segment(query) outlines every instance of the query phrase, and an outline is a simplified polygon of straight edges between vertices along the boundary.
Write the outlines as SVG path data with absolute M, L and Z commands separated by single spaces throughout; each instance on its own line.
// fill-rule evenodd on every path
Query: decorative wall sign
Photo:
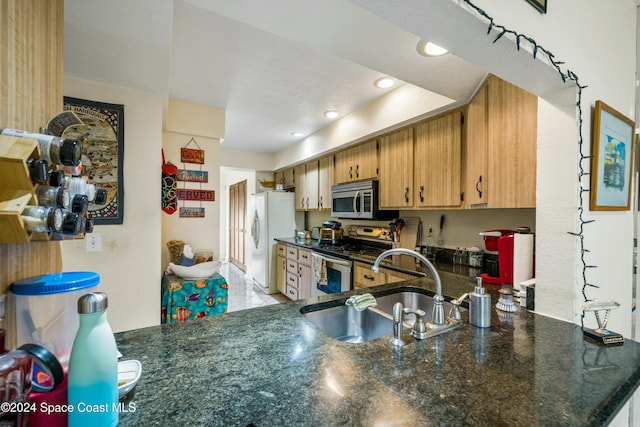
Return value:
M 177 172 L 177 181 L 189 182 L 208 183 L 208 171 L 203 171 L 191 170 L 179 169 Z
M 215 191 L 211 190 L 187 189 L 177 189 L 177 195 L 179 200 L 188 200 L 207 201 L 211 201 L 211 202 L 215 201 Z
M 179 208 L 179 216 L 183 218 L 201 218 L 205 217 L 205 208 L 199 207 L 183 207 Z
M 204 150 L 184 148 L 181 148 L 181 162 L 185 163 L 189 163 L 204 164 Z
M 590 210 L 630 210 L 631 177 L 632 173 L 634 122 L 599 100 L 595 104 L 594 125 L 592 139 L 591 190 Z
M 537 9 L 542 13 L 546 13 L 547 5 L 547 0 L 527 0 L 531 5 Z
M 62 137 L 78 140 L 82 146 L 82 174 L 88 177 L 88 182 L 95 185 L 97 189 L 107 189 L 107 202 L 103 205 L 89 204 L 87 215 L 98 225 L 107 224 L 123 224 L 124 197 L 123 176 L 124 142 L 124 105 L 105 103 L 68 97 L 64 97 L 63 108 L 76 114 L 83 124 L 69 128 L 63 133 Z

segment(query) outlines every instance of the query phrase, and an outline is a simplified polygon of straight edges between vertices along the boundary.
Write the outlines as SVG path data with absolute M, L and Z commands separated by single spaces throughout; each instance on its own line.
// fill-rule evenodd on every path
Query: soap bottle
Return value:
M 474 326 L 483 328 L 491 326 L 491 299 L 490 295 L 486 293 L 486 289 L 482 285 L 482 278 L 477 276 L 476 281 L 477 284 L 473 292 L 469 294 L 469 323 Z
M 106 294 L 101 292 L 94 292 L 83 295 L 78 299 L 79 327 L 72 348 L 68 371 L 68 403 L 73 406 L 74 410 L 68 414 L 68 427 L 83 426 L 116 426 L 118 422 L 118 395 L 117 378 L 118 363 L 117 350 L 114 336 L 107 320 L 107 313 L 108 299 Z M 87 407 L 96 410 L 87 411 Z

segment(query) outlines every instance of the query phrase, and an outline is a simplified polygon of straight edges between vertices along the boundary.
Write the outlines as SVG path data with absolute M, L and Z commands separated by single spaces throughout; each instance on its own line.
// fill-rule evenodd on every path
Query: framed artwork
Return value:
M 601 211 L 630 210 L 631 177 L 632 171 L 634 131 L 635 126 L 634 121 L 629 119 L 603 102 L 599 100 L 596 102 L 593 122 L 591 176 L 590 210 Z
M 532 6 L 542 13 L 546 13 L 547 7 L 547 0 L 527 0 Z
M 88 182 L 95 185 L 96 189 L 104 189 L 107 193 L 107 198 L 105 204 L 101 205 L 90 203 L 87 215 L 98 225 L 123 223 L 124 196 L 123 177 L 124 142 L 124 106 L 119 104 L 111 104 L 68 97 L 64 97 L 63 109 L 74 113 L 81 120 L 82 124 L 67 128 L 61 136 L 78 140 L 82 146 L 82 174 L 88 178 Z

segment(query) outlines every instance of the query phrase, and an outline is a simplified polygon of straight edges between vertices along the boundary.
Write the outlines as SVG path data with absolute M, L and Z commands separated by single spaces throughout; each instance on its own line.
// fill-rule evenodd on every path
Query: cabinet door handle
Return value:
M 364 277 L 366 279 L 371 281 L 375 280 L 375 278 L 371 276 L 365 274 Z
M 321 194 L 318 204 L 318 208 L 321 209 L 323 208 L 323 197 Z
M 353 168 L 351 165 L 349 168 L 349 176 L 351 180 L 353 177 Z
M 408 203 L 409 203 L 409 187 L 406 187 L 405 192 L 405 202 Z
M 420 201 L 423 202 L 424 202 L 424 186 L 421 186 L 420 189 L 419 198 L 420 196 Z
M 476 184 L 476 190 L 478 193 L 479 198 L 482 198 L 482 190 L 483 189 L 479 188 L 482 183 L 482 175 L 480 175 L 478 180 Z
M 356 178 L 359 178 L 359 165 L 356 165 L 356 171 L 355 169 L 356 173 Z

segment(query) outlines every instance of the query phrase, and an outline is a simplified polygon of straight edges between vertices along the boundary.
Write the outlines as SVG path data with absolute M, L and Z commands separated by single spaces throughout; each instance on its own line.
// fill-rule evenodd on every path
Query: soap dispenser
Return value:
M 477 276 L 476 280 L 477 284 L 473 292 L 469 294 L 469 323 L 474 326 L 484 328 L 491 326 L 491 296 L 486 293 L 486 289 L 482 285 L 482 278 Z

